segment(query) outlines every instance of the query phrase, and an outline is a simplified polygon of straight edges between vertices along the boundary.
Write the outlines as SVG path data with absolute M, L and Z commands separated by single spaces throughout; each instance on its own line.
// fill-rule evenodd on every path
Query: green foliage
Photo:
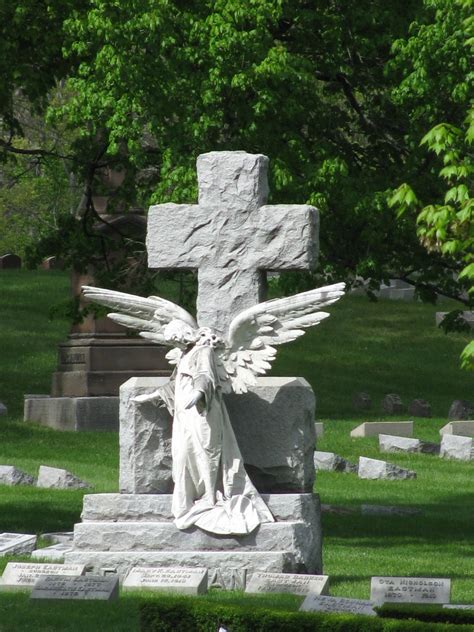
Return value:
M 441 606 L 427 606 L 415 604 L 385 604 L 378 609 L 378 615 L 385 618 L 404 619 L 415 619 L 420 621 L 459 624 L 474 624 L 474 609 L 470 610 L 457 609 L 446 609 Z

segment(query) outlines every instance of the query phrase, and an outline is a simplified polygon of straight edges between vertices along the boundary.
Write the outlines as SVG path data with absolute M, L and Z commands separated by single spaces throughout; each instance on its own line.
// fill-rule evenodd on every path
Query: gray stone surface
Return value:
M 468 400 L 454 400 L 449 410 L 448 417 L 448 421 L 469 420 L 474 417 L 474 405 Z
M 314 264 L 317 252 L 318 214 L 316 208 L 306 205 L 265 205 L 268 194 L 267 170 L 268 158 L 260 154 L 249 154 L 245 152 L 211 152 L 198 156 L 197 163 L 199 194 L 199 205 L 179 204 L 164 204 L 150 207 L 148 216 L 147 246 L 149 267 L 156 269 L 198 269 L 199 289 L 197 303 L 198 322 L 221 332 L 225 331 L 231 319 L 242 310 L 262 301 L 265 287 L 265 270 L 310 269 Z
M 74 600 L 101 600 L 110 601 L 118 599 L 119 593 L 119 580 L 118 576 L 91 576 L 93 575 L 70 577 L 52 575 L 40 578 L 35 585 L 31 594 L 31 599 L 46 599 L 57 600 L 61 599 Z
M 354 438 L 374 436 L 381 434 L 411 437 L 413 434 L 413 421 L 391 421 L 389 422 L 364 422 L 351 431 L 350 436 Z
M 45 559 L 53 561 L 64 561 L 65 554 L 73 550 L 73 546 L 72 541 L 68 543 L 57 543 L 50 546 L 39 549 L 34 550 L 31 555 L 32 559 Z
M 389 435 L 379 434 L 379 449 L 383 452 L 420 452 L 421 442 L 419 439 Z
M 123 582 L 122 587 L 123 590 L 148 590 L 174 592 L 191 595 L 200 595 L 207 593 L 208 583 L 208 573 L 207 568 L 177 567 L 174 568 L 170 567 L 166 568 L 134 567 L 129 572 Z
M 14 562 L 8 562 L 2 576 L 1 590 L 31 589 L 39 578 L 49 575 L 79 576 L 84 574 L 85 570 L 84 565 L 72 564 L 53 564 Z
M 7 555 L 20 554 L 30 554 L 35 548 L 37 539 L 36 535 L 4 532 L 0 534 L 0 557 Z
M 431 405 L 426 400 L 422 399 L 415 399 L 409 404 L 408 412 L 412 415 L 416 417 L 430 418 L 432 416 L 431 411 Z
M 364 457 L 360 456 L 359 460 L 358 477 L 365 479 L 384 479 L 395 480 L 416 478 L 416 472 L 406 469 L 384 461 Z
M 354 394 L 352 398 L 352 404 L 353 408 L 357 411 L 361 411 L 370 410 L 372 406 L 372 402 L 371 398 L 369 394 L 365 392 L 359 392 Z
M 352 473 L 357 472 L 357 465 L 351 463 L 342 457 L 332 452 L 316 451 L 314 453 L 314 464 L 316 471 L 330 471 Z
M 468 605 L 470 604 L 443 604 L 443 608 L 450 609 L 470 610 L 474 610 L 474 604 Z
M 30 396 L 26 395 L 24 402 L 24 421 L 40 423 L 57 430 L 74 431 L 119 431 L 119 397 L 112 396 L 108 397 L 51 397 L 43 395 L 36 395 Z
M 321 533 L 319 497 L 309 494 L 263 494 L 263 499 L 278 522 L 262 525 L 251 534 L 243 537 L 213 535 L 194 527 L 181 532 L 173 525 L 171 513 L 171 494 L 160 495 L 102 494 L 85 496 L 82 523 L 75 526 L 74 551 L 66 554 L 66 561 L 91 565 L 97 572 L 104 566 L 116 567 L 123 576 L 132 565 L 147 566 L 198 566 L 210 569 L 210 578 L 217 569 L 229 586 L 235 570 L 248 569 L 249 573 L 259 571 L 307 573 L 321 573 Z
M 19 469 L 14 466 L 8 465 L 0 465 L 0 485 L 6 485 L 10 486 L 21 485 L 33 485 L 35 482 L 35 478 Z
M 382 401 L 382 409 L 388 414 L 397 414 L 405 412 L 406 408 L 398 394 L 392 394 L 394 393 L 385 395 Z
M 465 436 L 474 437 L 474 420 L 466 420 L 464 421 L 456 421 L 450 422 L 444 426 L 439 431 L 440 435 L 451 434 L 461 436 Z
M 69 532 L 53 532 L 43 533 L 41 536 L 43 539 L 52 544 L 61 543 L 67 543 L 72 542 L 73 538 L 73 531 Z
M 83 481 L 76 476 L 64 469 L 40 465 L 37 483 L 37 487 L 45 488 L 64 489 L 79 489 L 90 488 L 89 484 Z
M 373 605 L 372 601 L 338 597 L 320 596 L 309 593 L 300 608 L 301 611 L 313 612 L 346 613 L 357 614 L 371 616 L 376 616 L 376 613 L 373 609 Z
M 324 424 L 321 422 L 315 422 L 314 427 L 315 425 L 315 429 L 316 439 L 323 437 L 324 433 Z
M 452 459 L 466 461 L 474 460 L 474 440 L 472 437 L 444 434 L 442 438 L 440 450 L 440 457 L 448 459 Z
M 441 578 L 403 577 L 371 577 L 371 593 L 370 597 L 373 602 L 378 605 L 385 603 L 409 603 L 440 604 L 449 603 L 450 599 L 451 583 L 451 579 Z
M 314 480 L 313 452 L 316 438 L 314 421 L 315 397 L 310 385 L 303 378 L 279 377 L 263 377 L 243 395 L 230 394 L 226 396 L 226 404 L 248 474 L 260 492 L 312 492 Z M 130 400 L 140 394 L 150 392 L 167 378 L 132 378 L 121 387 L 120 468 L 120 490 L 124 493 L 168 493 L 172 491 L 171 463 L 171 418 L 166 409 L 149 402 L 137 405 Z
M 257 572 L 252 574 L 244 592 L 249 593 L 287 593 L 306 596 L 309 592 L 315 594 L 328 594 L 329 586 L 329 577 L 326 575 L 309 575 L 281 573 L 273 573 Z
M 466 311 L 468 310 L 462 312 L 462 319 L 469 327 L 474 328 L 474 311 Z M 447 314 L 450 312 L 436 312 L 435 316 L 436 326 L 439 327 Z
M 3 402 L 0 402 L 0 416 L 9 414 L 8 413 L 8 410 L 6 406 Z

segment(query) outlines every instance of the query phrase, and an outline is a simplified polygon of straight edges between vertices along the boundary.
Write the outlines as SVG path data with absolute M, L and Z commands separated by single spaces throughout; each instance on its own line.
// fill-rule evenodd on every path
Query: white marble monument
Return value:
M 174 485 L 173 496 L 149 495 L 154 490 L 139 482 L 140 491 L 148 496 L 115 495 L 108 520 L 91 520 L 85 508 L 82 525 L 75 525 L 74 550 L 65 559 L 95 565 L 117 565 L 119 573 L 134 565 L 174 565 L 178 562 L 228 572 L 235 569 L 317 573 L 321 571 L 318 500 L 311 495 L 310 479 L 301 485 L 306 494 L 287 494 L 283 487 L 265 498 L 260 492 L 268 491 L 252 481 L 224 400 L 224 393 L 239 395 L 240 405 L 258 429 L 259 377 L 267 372 L 276 354 L 275 346 L 293 340 L 330 315 L 321 309 L 337 301 L 343 294 L 344 284 L 336 284 L 287 298 L 261 302 L 263 270 L 307 267 L 314 258 L 317 210 L 307 206 L 265 206 L 267 157 L 239 152 L 213 152 L 198 157 L 199 205 L 162 205 L 150 209 L 148 239 L 149 260 L 152 267 L 190 267 L 199 269 L 198 322 L 182 308 L 158 297 L 145 298 L 92 287 L 83 288 L 87 298 L 113 308 L 110 319 L 139 331 L 142 336 L 173 348 L 167 357 L 177 367 L 170 381 L 144 391 L 138 381 L 128 391 L 120 421 L 127 432 L 121 434 L 121 458 L 127 462 L 125 470 L 136 480 L 137 443 L 155 445 L 165 469 L 168 483 L 170 469 Z M 133 427 L 142 427 L 141 415 L 158 421 L 156 434 L 149 424 L 146 433 L 130 431 L 127 416 L 134 418 Z M 311 438 L 306 450 L 312 456 L 315 435 L 313 419 L 304 418 L 301 430 Z M 88 504 L 100 516 L 101 495 L 95 495 Z M 263 444 L 272 444 L 272 432 L 257 438 Z M 281 418 L 275 415 L 274 428 L 277 437 Z M 302 421 L 296 405 L 293 423 Z M 286 399 L 285 388 L 274 395 Z M 163 419 L 163 408 L 168 410 L 169 420 Z M 171 434 L 169 418 L 174 415 Z

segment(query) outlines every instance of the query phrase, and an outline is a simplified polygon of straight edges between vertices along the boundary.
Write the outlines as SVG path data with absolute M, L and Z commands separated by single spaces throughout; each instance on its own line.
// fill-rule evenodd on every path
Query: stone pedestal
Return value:
M 310 493 L 298 494 L 264 494 L 263 498 L 276 519 L 275 523 L 263 524 L 252 533 L 244 537 L 215 535 L 193 527 L 183 531 L 178 530 L 171 519 L 171 494 L 97 494 L 85 496 L 81 523 L 74 526 L 74 550 L 65 555 L 65 563 L 79 563 L 91 566 L 98 573 L 102 567 L 115 568 L 122 579 L 132 566 L 192 566 L 208 568 L 210 583 L 214 585 L 217 577 L 223 588 L 230 588 L 235 580 L 235 575 L 259 571 L 320 574 L 322 570 L 320 512 L 319 496 Z
M 259 492 L 273 493 L 312 492 L 315 473 L 313 458 L 316 436 L 314 424 L 315 408 L 315 397 L 311 387 L 303 378 L 283 377 L 263 377 L 258 379 L 256 386 L 250 388 L 248 393 L 240 395 L 230 394 L 225 397 L 230 418 L 244 461 L 246 470 Z M 157 493 L 171 493 L 173 486 L 171 475 L 171 428 L 172 420 L 166 408 L 150 402 L 137 405 L 131 400 L 138 395 L 151 392 L 166 382 L 168 378 L 131 378 L 121 388 L 120 419 L 120 492 L 140 494 Z

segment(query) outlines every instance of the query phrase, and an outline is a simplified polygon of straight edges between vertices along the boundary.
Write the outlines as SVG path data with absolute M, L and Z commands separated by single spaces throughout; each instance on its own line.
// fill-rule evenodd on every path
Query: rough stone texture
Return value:
M 474 420 L 467 420 L 463 421 L 456 421 L 450 422 L 444 426 L 439 431 L 440 435 L 450 434 L 454 435 L 474 437 Z
M 74 431 L 119 431 L 119 397 L 65 397 L 53 398 L 46 395 L 26 395 L 24 402 L 24 420 L 39 423 L 57 430 Z
M 33 485 L 35 482 L 35 478 L 32 476 L 18 469 L 14 466 L 6 465 L 0 465 L 0 485 L 7 485 L 11 486 L 20 485 Z
M 0 534 L 0 557 L 7 555 L 20 554 L 30 554 L 35 548 L 37 539 L 36 535 L 4 532 Z
M 420 452 L 421 442 L 419 439 L 389 435 L 379 434 L 379 449 L 383 452 Z
M 117 600 L 119 596 L 119 581 L 117 576 L 72 576 L 68 577 L 51 575 L 40 578 L 35 585 L 31 594 L 31 599 L 63 599 L 72 600 L 103 600 L 108 601 Z
M 85 496 L 82 523 L 75 526 L 74 550 L 65 557 L 67 563 L 84 563 L 98 570 L 104 566 L 115 567 L 122 576 L 133 566 L 196 566 L 209 568 L 211 578 L 216 568 L 226 581 L 230 583 L 234 569 L 247 569 L 249 573 L 259 571 L 306 573 L 320 574 L 322 570 L 320 513 L 319 498 L 311 494 L 264 494 L 263 498 L 278 522 L 263 524 L 252 533 L 243 537 L 214 535 L 193 527 L 184 531 L 179 531 L 171 520 L 171 495 L 98 494 Z
M 367 458 L 361 456 L 359 460 L 358 477 L 365 479 L 389 479 L 391 480 L 416 478 L 416 472 L 402 468 L 393 464 L 384 461 Z
M 314 426 L 315 428 L 316 439 L 323 437 L 324 433 L 324 424 L 321 422 L 315 422 Z
M 206 325 L 220 332 L 225 332 L 231 319 L 241 311 L 261 301 L 264 296 L 266 270 L 309 269 L 313 267 L 317 255 L 318 215 L 316 208 L 305 205 L 265 205 L 268 194 L 267 170 L 269 161 L 266 156 L 238 151 L 234 152 L 212 152 L 200 155 L 197 160 L 199 191 L 199 205 L 162 204 L 150 207 L 148 217 L 147 246 L 149 267 L 156 269 L 197 269 L 199 287 L 197 303 L 198 322 L 201 326 Z
M 314 454 L 314 465 L 317 472 L 319 470 L 324 471 L 347 472 L 357 472 L 357 465 L 351 463 L 342 457 L 331 452 L 315 451 Z
M 409 406 L 408 411 L 410 414 L 416 417 L 430 418 L 432 416 L 431 411 L 431 405 L 426 400 L 422 399 L 414 399 Z
M 474 415 L 474 406 L 471 401 L 465 400 L 454 400 L 449 410 L 448 416 L 448 420 L 452 421 L 465 420 L 470 420 Z
M 382 409 L 388 414 L 396 414 L 403 413 L 406 409 L 406 408 L 398 394 L 387 394 L 382 401 Z
M 20 257 L 14 254 L 6 254 L 0 257 L 0 269 L 21 269 L 22 261 Z
M 360 411 L 370 410 L 372 406 L 372 402 L 371 398 L 369 394 L 365 392 L 359 392 L 354 394 L 352 398 L 352 405 L 355 410 Z
M 467 461 L 474 460 L 474 438 L 469 437 L 445 434 L 442 438 L 440 450 L 440 456 L 443 458 Z
M 8 413 L 8 410 L 6 406 L 2 403 L 4 402 L 0 402 L 0 416 L 9 414 Z
M 34 550 L 31 555 L 32 559 L 45 559 L 55 561 L 64 561 L 65 554 L 73 550 L 72 540 L 70 543 L 59 543 L 46 547 L 39 549 Z
M 37 487 L 45 488 L 64 489 L 79 489 L 88 488 L 91 486 L 66 470 L 60 468 L 56 468 L 40 465 L 37 483 Z
M 314 425 L 315 397 L 310 385 L 303 378 L 261 377 L 256 386 L 250 388 L 248 393 L 241 395 L 230 394 L 226 396 L 226 404 L 248 474 L 260 492 L 308 492 L 312 490 L 314 481 L 313 452 L 316 438 Z M 150 402 L 138 405 L 130 400 L 140 394 L 150 392 L 165 382 L 165 378 L 132 378 L 121 387 L 120 466 L 120 490 L 125 493 L 170 493 L 173 487 L 171 476 L 171 418 L 167 410 Z
M 351 431 L 350 436 L 354 438 L 374 436 L 381 434 L 393 435 L 410 437 L 413 433 L 413 422 L 411 421 L 400 422 L 394 421 L 389 422 L 364 422 Z

